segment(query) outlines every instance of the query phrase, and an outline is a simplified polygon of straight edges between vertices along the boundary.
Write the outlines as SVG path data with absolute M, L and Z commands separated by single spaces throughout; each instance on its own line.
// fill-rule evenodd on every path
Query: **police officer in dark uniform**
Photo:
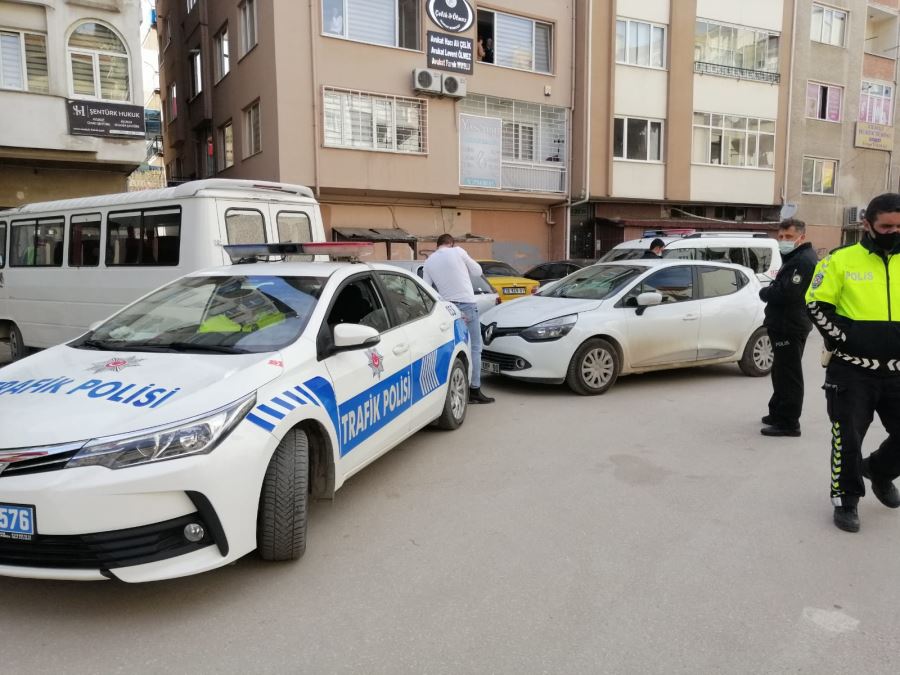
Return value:
M 806 225 L 802 220 L 788 219 L 780 223 L 777 237 L 783 261 L 775 280 L 760 291 L 760 298 L 766 303 L 765 323 L 773 349 L 773 363 L 771 372 L 773 392 L 768 405 L 769 413 L 761 419 L 764 425 L 760 432 L 767 436 L 800 436 L 800 420 L 804 395 L 802 360 L 806 341 L 812 327 L 806 308 L 805 294 L 811 282 L 818 259 L 810 243 L 805 241 Z
M 900 193 L 887 193 L 874 198 L 869 204 L 863 221 L 865 233 L 860 243 L 837 249 L 819 263 L 806 297 L 812 319 L 824 338 L 827 350 L 832 353 L 827 366 L 825 389 L 832 436 L 831 496 L 834 509 L 834 524 L 841 529 L 852 533 L 859 530 L 858 501 L 865 493 L 863 477 L 869 478 L 876 499 L 889 508 L 900 508 L 900 493 L 892 482 L 900 475 L 900 254 Z M 862 442 L 876 412 L 888 433 L 888 438 L 866 459 L 862 460 Z
M 659 238 L 652 239 L 652 241 L 647 251 L 645 251 L 641 257 L 643 259 L 658 259 L 662 258 L 662 252 L 665 246 L 665 242 Z

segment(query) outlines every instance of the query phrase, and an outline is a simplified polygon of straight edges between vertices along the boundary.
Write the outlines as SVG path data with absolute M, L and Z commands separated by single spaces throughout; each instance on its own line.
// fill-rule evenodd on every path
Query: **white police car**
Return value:
M 192 273 L 145 296 L 71 343 L 51 348 L 0 370 L 0 575 L 83 580 L 109 578 L 138 582 L 189 575 L 225 565 L 257 548 L 265 560 L 298 558 L 305 549 L 309 497 L 330 497 L 350 476 L 430 422 L 452 430 L 465 420 L 470 362 L 467 329 L 456 309 L 406 272 L 388 266 L 323 262 L 257 262 Z M 249 247 L 252 252 L 323 252 L 333 244 L 278 246 Z

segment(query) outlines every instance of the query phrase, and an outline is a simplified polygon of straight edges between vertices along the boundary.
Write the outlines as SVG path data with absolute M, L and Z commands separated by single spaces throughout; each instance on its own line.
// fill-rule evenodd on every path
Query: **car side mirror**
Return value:
M 657 292 L 645 292 L 637 295 L 637 308 L 636 313 L 638 316 L 642 315 L 648 307 L 660 305 L 663 301 L 663 295 Z
M 334 347 L 331 352 L 349 351 L 374 346 L 380 342 L 380 334 L 375 328 L 359 324 L 336 324 L 333 329 L 334 341 Z

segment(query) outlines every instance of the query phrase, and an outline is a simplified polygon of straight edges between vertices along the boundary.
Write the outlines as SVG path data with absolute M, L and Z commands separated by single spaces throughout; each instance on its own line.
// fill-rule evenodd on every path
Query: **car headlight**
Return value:
M 101 438 L 91 440 L 66 464 L 66 468 L 90 466 L 101 466 L 113 469 L 118 469 L 188 456 L 207 454 L 220 444 L 256 403 L 255 393 L 240 400 L 206 414 L 169 426 L 146 430 L 140 433 Z
M 558 339 L 568 334 L 576 324 L 577 320 L 577 314 L 572 314 L 539 323 L 532 326 L 524 330 L 520 334 L 526 341 L 548 341 Z

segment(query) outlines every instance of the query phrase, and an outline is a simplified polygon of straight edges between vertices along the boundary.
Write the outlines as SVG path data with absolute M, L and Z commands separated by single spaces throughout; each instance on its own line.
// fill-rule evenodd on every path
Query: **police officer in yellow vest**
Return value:
M 832 434 L 832 464 L 831 491 L 835 526 L 849 532 L 859 531 L 858 501 L 865 493 L 863 476 L 871 481 L 873 494 L 887 507 L 900 508 L 900 492 L 892 483 L 900 474 L 900 254 L 900 193 L 887 193 L 874 198 L 867 207 L 864 222 L 865 233 L 860 243 L 837 249 L 819 263 L 806 296 L 809 311 L 814 323 L 825 339 L 826 349 L 832 354 L 827 367 L 825 389 Z M 862 460 L 862 442 L 876 412 L 888 433 L 888 438 L 866 459 Z

